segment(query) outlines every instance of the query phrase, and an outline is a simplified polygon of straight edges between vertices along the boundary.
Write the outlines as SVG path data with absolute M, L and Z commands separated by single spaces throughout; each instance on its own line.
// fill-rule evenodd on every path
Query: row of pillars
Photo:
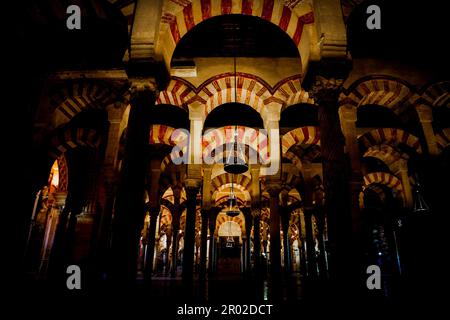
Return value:
M 111 208 L 114 213 L 111 247 L 112 277 L 120 281 L 134 280 L 136 272 L 137 250 L 146 210 L 144 199 L 145 181 L 148 159 L 147 150 L 149 135 L 151 111 L 156 99 L 155 92 L 146 83 L 142 85 L 134 85 L 132 89 L 125 154 L 116 192 L 115 206 Z M 347 164 L 344 152 L 344 141 L 339 120 L 336 90 L 322 90 L 322 96 L 319 100 L 319 121 L 323 162 L 324 184 L 326 197 L 325 206 L 329 221 L 329 238 L 332 255 L 330 263 L 331 269 L 340 272 L 339 263 L 346 254 L 351 233 L 351 216 L 345 217 L 346 212 L 351 212 L 351 199 L 348 183 Z M 281 273 L 281 253 L 280 222 L 288 235 L 288 224 L 284 213 L 280 215 L 279 200 L 279 182 L 271 183 L 272 176 L 269 176 L 268 188 L 270 196 L 271 275 L 277 278 Z M 196 202 L 200 181 L 186 185 L 187 199 L 186 228 L 184 238 L 183 279 L 192 279 L 194 256 Z M 201 250 L 205 254 L 207 233 L 205 229 L 207 224 L 203 223 Z M 150 250 L 146 255 L 152 260 L 155 236 L 148 236 Z M 152 212 L 149 232 L 153 233 L 156 226 L 156 210 Z M 255 243 L 260 243 L 258 218 L 255 216 Z M 201 275 L 206 273 L 206 257 L 203 253 L 201 257 Z M 250 245 L 245 245 L 245 265 L 248 270 Z M 313 206 L 310 200 L 306 200 L 305 212 L 308 217 Z M 210 234 L 214 235 L 215 219 L 209 218 Z M 210 257 L 214 257 L 214 246 L 210 245 Z M 311 239 L 309 239 L 308 252 L 313 252 Z M 255 246 L 255 256 L 259 257 L 259 246 Z M 100 231 L 109 222 L 102 221 Z M 260 262 L 257 258 L 254 266 L 259 267 Z M 289 247 L 286 235 L 285 248 Z M 284 260 L 288 263 L 289 257 L 285 255 Z M 206 221 L 205 213 L 201 220 Z M 155 202 L 154 207 L 160 207 Z M 151 272 L 152 268 L 145 268 Z M 247 235 L 247 241 L 251 238 Z
M 131 97 L 131 109 L 129 118 L 125 157 L 123 161 L 114 215 L 112 246 L 113 276 L 120 278 L 134 276 L 138 252 L 129 248 L 138 248 L 139 232 L 142 228 L 145 213 L 143 199 L 147 159 L 145 151 L 148 143 L 150 108 L 155 102 L 155 92 L 144 87 L 134 87 Z M 339 120 L 336 90 L 327 89 L 319 103 L 319 124 L 320 128 L 326 200 L 325 209 L 329 216 L 329 236 L 331 249 L 333 253 L 330 265 L 336 264 L 336 272 L 340 271 L 338 265 L 342 257 L 346 257 L 351 233 L 351 215 L 346 218 L 345 214 L 351 210 L 346 159 L 344 153 L 344 142 Z M 281 273 L 281 249 L 280 224 L 288 235 L 288 223 L 280 216 L 278 183 L 269 182 L 268 187 L 270 199 L 271 276 L 278 277 Z M 183 279 L 192 279 L 194 257 L 196 204 L 200 181 L 194 181 L 186 185 L 187 201 L 186 226 L 184 238 L 183 269 Z M 201 252 L 206 253 L 206 223 L 203 223 L 201 239 Z M 202 253 L 200 272 L 202 276 L 206 273 L 206 256 Z M 147 254 L 152 260 L 155 236 L 149 236 L 150 250 Z M 255 243 L 260 243 L 257 220 L 260 218 L 255 218 Z M 307 200 L 305 210 L 307 217 L 312 209 L 312 202 Z M 211 229 L 216 220 L 209 217 L 210 234 L 214 234 L 215 227 Z M 312 253 L 315 248 L 309 235 L 308 253 Z M 249 257 L 250 245 L 244 244 L 246 254 L 243 256 Z M 210 245 L 210 257 L 214 257 L 214 245 Z M 251 259 L 245 257 L 245 264 L 248 268 Z M 255 246 L 255 256 L 259 256 L 259 246 Z M 325 258 L 320 258 L 318 264 L 323 266 Z M 202 221 L 206 222 L 206 214 L 202 214 Z M 259 267 L 260 260 L 256 259 L 255 266 Z M 290 247 L 286 236 L 285 247 Z M 289 262 L 289 257 L 285 255 L 285 261 Z M 321 243 L 321 252 L 325 252 Z M 154 227 L 150 227 L 151 233 Z

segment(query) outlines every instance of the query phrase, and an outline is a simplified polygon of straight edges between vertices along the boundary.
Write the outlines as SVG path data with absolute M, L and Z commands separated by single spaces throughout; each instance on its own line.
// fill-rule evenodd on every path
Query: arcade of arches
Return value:
M 434 182 L 435 176 L 449 177 L 450 149 L 450 82 L 422 70 L 406 69 L 378 58 L 349 53 L 352 15 L 365 1 L 335 1 L 219 0 L 101 1 L 79 1 L 88 20 L 86 33 L 92 49 L 58 57 L 42 85 L 33 116 L 33 198 L 24 267 L 28 277 L 44 281 L 64 272 L 67 265 L 76 264 L 89 275 L 86 281 L 157 282 L 234 279 L 301 287 L 306 283 L 355 278 L 356 287 L 365 287 L 367 265 L 380 265 L 387 296 L 395 294 L 403 276 L 416 275 L 418 247 L 433 252 L 413 234 L 423 233 L 430 220 L 445 213 L 445 182 Z M 247 155 L 257 155 L 244 174 L 230 174 L 223 169 L 224 148 L 234 141 L 234 130 Z M 49 0 L 47 8 L 34 7 L 42 24 L 65 20 L 65 11 Z M 227 216 L 231 191 L 236 197 L 237 216 Z M 98 20 L 109 32 L 88 34 Z M 70 43 L 61 52 L 70 52 Z

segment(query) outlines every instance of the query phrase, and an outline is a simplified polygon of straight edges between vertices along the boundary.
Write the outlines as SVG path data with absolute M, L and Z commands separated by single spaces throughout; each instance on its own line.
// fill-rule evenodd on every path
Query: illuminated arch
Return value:
M 152 125 L 150 129 L 150 133 L 149 142 L 151 144 L 163 144 L 173 146 L 189 138 L 185 130 L 179 130 L 169 126 L 156 124 L 158 125 Z
M 218 214 L 217 218 L 216 219 L 216 225 L 215 236 L 219 236 L 219 231 L 222 225 L 225 223 L 229 222 L 236 223 L 239 227 L 243 235 L 245 232 L 245 220 L 241 212 L 239 215 L 234 217 L 230 217 L 225 214 Z
M 358 107 L 366 105 L 377 105 L 385 107 L 391 110 L 397 115 L 403 112 L 407 107 L 415 104 L 420 99 L 419 95 L 415 93 L 410 85 L 396 79 L 388 79 L 384 77 L 379 78 L 364 79 L 360 80 L 351 85 L 347 92 L 341 94 L 339 104 L 344 105 Z
M 320 136 L 318 127 L 310 126 L 305 127 L 297 128 L 288 132 L 288 133 L 284 134 L 282 138 L 282 151 L 283 157 L 291 147 L 295 145 L 305 144 L 320 145 Z
M 184 35 L 195 26 L 205 20 L 216 16 L 230 14 L 240 14 L 258 17 L 277 25 L 280 29 L 288 34 L 298 48 L 300 55 L 304 61 L 308 61 L 309 57 L 309 38 L 307 34 L 303 32 L 304 26 L 314 22 L 314 15 L 310 4 L 302 2 L 296 5 L 295 10 L 292 10 L 281 1 L 267 0 L 256 0 L 252 1 L 244 0 L 193 0 L 190 2 L 180 3 L 179 7 L 172 6 L 171 10 L 167 8 L 163 15 L 163 21 L 166 22 L 162 27 L 156 51 L 162 54 L 167 66 L 169 66 L 176 46 Z
M 84 110 L 91 109 L 102 109 L 115 102 L 119 99 L 115 92 L 106 84 L 102 82 L 80 80 L 67 82 L 64 86 L 55 91 L 55 93 L 51 95 L 50 102 L 54 109 L 53 118 L 53 124 L 55 128 L 59 127 L 71 121 L 70 120 L 75 116 Z
M 204 159 L 209 158 L 213 151 L 220 147 L 221 147 L 223 152 L 215 154 L 214 159 L 218 160 L 223 158 L 222 154 L 225 150 L 224 145 L 234 143 L 234 138 L 235 126 L 225 126 L 225 127 L 208 130 L 203 136 L 202 141 Z M 237 126 L 238 136 L 238 143 L 249 146 L 254 152 L 257 152 L 259 159 L 262 163 L 266 163 L 269 161 L 268 138 L 262 131 L 243 126 Z
M 403 204 L 405 203 L 404 190 L 401 182 L 398 178 L 391 174 L 384 172 L 374 172 L 364 176 L 364 183 L 363 190 L 372 184 L 378 184 L 383 185 L 393 190 L 395 194 L 399 196 Z
M 284 102 L 281 111 L 284 111 L 287 107 L 301 103 L 311 104 L 314 105 L 314 99 L 310 98 L 308 92 L 302 88 L 302 78 L 299 76 L 295 76 L 283 80 L 276 85 L 276 89 L 273 96 Z
M 378 159 L 384 163 L 388 167 L 390 171 L 394 173 L 394 174 L 398 172 L 399 168 L 400 161 L 403 160 L 407 161 L 410 157 L 404 153 L 399 151 L 391 146 L 386 144 L 381 144 L 383 145 L 378 145 L 370 146 L 364 154 L 363 157 L 373 157 Z
M 400 144 L 404 144 L 415 150 L 418 154 L 422 153 L 422 150 L 419 139 L 415 136 L 407 132 L 400 129 L 394 128 L 379 128 L 370 131 L 364 134 L 357 139 L 367 148 L 375 145 L 386 144 L 396 147 Z
M 176 106 L 188 112 L 188 105 L 197 99 L 195 88 L 188 82 L 180 78 L 172 77 L 166 89 L 161 91 L 160 92 L 156 101 L 155 105 L 163 104 L 167 104 Z
M 68 190 L 68 168 L 66 159 L 64 155 L 64 153 L 57 158 L 58 172 L 59 178 L 58 187 L 58 191 L 65 192 L 69 191 Z
M 219 106 L 227 103 L 231 103 L 235 102 L 247 105 L 254 109 L 256 111 L 261 114 L 264 106 L 272 97 L 270 86 L 261 79 L 244 73 L 236 73 L 236 79 L 237 83 L 235 83 L 235 75 L 230 73 L 226 73 L 212 78 L 204 82 L 198 89 L 198 101 L 202 102 L 205 106 L 205 117 L 213 110 Z M 235 98 L 235 88 L 237 88 L 236 99 Z
M 215 190 L 216 190 L 222 186 L 225 185 L 231 184 L 232 181 L 234 184 L 242 186 L 242 188 L 247 189 L 251 182 L 251 177 L 248 176 L 243 174 L 232 174 L 224 172 L 224 173 L 218 175 L 212 178 L 211 183 L 214 189 Z

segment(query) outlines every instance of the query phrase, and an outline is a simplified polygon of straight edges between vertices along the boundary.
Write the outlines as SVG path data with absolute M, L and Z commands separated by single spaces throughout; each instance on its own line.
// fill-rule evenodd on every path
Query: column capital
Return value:
M 323 102 L 333 101 L 337 101 L 338 97 L 342 90 L 342 85 L 345 79 L 335 78 L 327 78 L 320 76 L 316 76 L 315 80 L 311 87 L 309 91 L 309 95 L 313 98 L 316 104 L 320 104 Z
M 130 90 L 129 88 L 130 95 L 130 99 L 131 99 L 138 94 L 141 93 L 147 92 L 148 93 L 154 93 L 156 97 L 157 95 L 157 84 L 155 78 L 143 77 L 136 77 L 130 79 Z
M 184 181 L 185 185 L 186 192 L 191 191 L 189 192 L 194 192 L 195 190 L 197 193 L 201 185 L 201 181 L 202 180 L 193 178 L 189 178 Z

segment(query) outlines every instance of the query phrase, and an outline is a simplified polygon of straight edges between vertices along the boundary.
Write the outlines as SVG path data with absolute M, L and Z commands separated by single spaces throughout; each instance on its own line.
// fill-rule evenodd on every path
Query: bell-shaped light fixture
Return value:
M 228 222 L 229 228 L 229 233 L 226 240 L 226 247 L 229 248 L 233 248 L 234 246 L 234 241 L 235 243 L 234 238 L 232 232 L 231 225 L 231 221 Z
M 242 146 L 238 142 L 238 131 L 236 126 L 235 129 L 233 141 L 231 150 L 227 150 L 228 152 L 224 165 L 224 169 L 227 173 L 236 174 L 242 174 L 248 170 L 248 165 L 245 158 L 245 151 Z
M 246 163 L 245 152 L 242 145 L 238 142 L 238 129 L 236 125 L 234 129 L 233 140 L 231 150 L 227 150 L 228 152 L 224 166 L 224 170 L 228 173 L 235 174 L 242 174 L 248 170 L 248 164 Z M 236 60 L 236 55 L 234 55 L 234 102 L 237 103 L 237 83 Z M 229 143 L 226 148 L 229 149 Z
M 237 201 L 236 196 L 234 193 L 233 183 L 233 179 L 231 185 L 231 191 L 228 200 L 228 209 L 226 212 L 227 216 L 234 217 L 239 215 L 240 213 L 240 211 L 237 205 Z
M 422 214 L 426 214 L 430 212 L 430 208 L 426 203 L 422 194 L 422 188 L 421 183 L 417 182 L 415 187 L 414 196 L 414 203 L 413 212 L 415 213 Z

